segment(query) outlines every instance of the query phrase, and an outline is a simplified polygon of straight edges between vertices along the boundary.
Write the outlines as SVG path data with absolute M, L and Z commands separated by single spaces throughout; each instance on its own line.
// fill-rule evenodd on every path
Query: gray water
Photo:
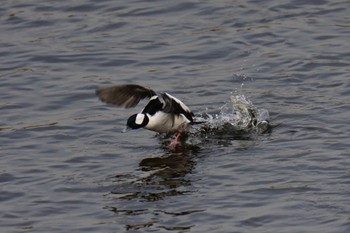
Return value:
M 349 138 L 350 60 L 350 3 L 346 0 L 301 1 L 297 0 L 268 1 L 206 1 L 135 1 L 82 1 L 3 0 L 0 7 L 0 183 L 0 232 L 164 232 L 301 232 L 350 232 L 350 142 Z M 155 91 L 166 91 L 184 101 L 198 117 L 207 119 L 206 127 L 190 134 L 172 151 L 167 146 L 171 140 L 146 129 L 120 134 L 129 116 L 141 110 L 145 102 L 133 109 L 120 109 L 99 102 L 94 93 L 97 87 L 127 83 L 136 83 L 152 87 Z M 269 127 L 262 131 L 241 124 L 239 130 L 231 128 L 235 105 L 230 98 L 238 96 L 245 98 L 250 104 L 244 106 L 269 114 Z

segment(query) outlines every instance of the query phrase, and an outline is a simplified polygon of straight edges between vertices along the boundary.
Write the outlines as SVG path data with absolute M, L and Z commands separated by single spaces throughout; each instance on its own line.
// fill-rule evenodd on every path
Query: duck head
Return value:
M 121 132 L 127 132 L 129 128 L 130 129 L 138 129 L 143 127 L 147 125 L 149 121 L 149 119 L 147 115 L 142 113 L 138 113 L 140 114 L 135 114 L 129 117 L 127 121 L 127 127 Z

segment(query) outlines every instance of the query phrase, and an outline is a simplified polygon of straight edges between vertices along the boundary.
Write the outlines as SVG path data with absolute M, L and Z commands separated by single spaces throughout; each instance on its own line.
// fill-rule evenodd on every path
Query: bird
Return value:
M 170 146 L 176 145 L 182 132 L 186 130 L 189 124 L 196 124 L 193 119 L 194 115 L 192 111 L 180 100 L 166 92 L 161 92 L 160 95 L 150 88 L 135 84 L 126 84 L 122 85 L 117 85 L 106 87 L 96 89 L 96 94 L 102 102 L 120 107 L 129 108 L 135 107 L 142 99 L 148 98 L 150 100 L 147 104 L 140 112 L 129 117 L 127 121 L 127 127 L 121 132 L 124 132 L 129 129 L 137 129 L 142 128 L 161 133 L 173 133 L 177 132 L 175 139 L 171 142 Z

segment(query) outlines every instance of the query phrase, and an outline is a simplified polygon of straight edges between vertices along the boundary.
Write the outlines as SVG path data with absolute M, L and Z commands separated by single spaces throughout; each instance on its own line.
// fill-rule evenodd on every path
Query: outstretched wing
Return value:
M 164 112 L 177 115 L 182 114 L 191 122 L 193 122 L 193 118 L 194 114 L 191 111 L 183 102 L 169 94 L 165 92 L 160 94 L 162 95 L 162 97 L 164 100 L 165 101 Z
M 138 85 L 132 84 L 129 84 L 125 85 L 120 85 L 109 87 L 104 88 L 100 88 L 96 90 L 96 94 L 102 102 L 103 102 L 126 108 L 130 108 L 135 106 L 139 103 L 141 99 L 147 98 L 151 98 L 151 97 L 156 95 L 156 94 L 152 89 Z

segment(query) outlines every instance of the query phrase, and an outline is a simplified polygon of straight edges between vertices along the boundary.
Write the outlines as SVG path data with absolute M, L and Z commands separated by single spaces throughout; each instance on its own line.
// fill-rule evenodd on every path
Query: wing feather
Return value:
M 129 84 L 125 85 L 119 85 L 97 89 L 96 94 L 102 102 L 122 107 L 127 108 L 135 107 L 140 101 L 141 100 L 145 98 L 151 98 L 151 97 L 156 95 L 156 94 L 152 89 L 138 85 L 132 84 Z
M 192 112 L 183 102 L 171 95 L 165 92 L 160 94 L 162 95 L 162 97 L 164 100 L 165 101 L 164 112 L 169 113 L 176 115 L 182 114 L 191 122 L 193 122 L 193 118 L 194 114 Z

